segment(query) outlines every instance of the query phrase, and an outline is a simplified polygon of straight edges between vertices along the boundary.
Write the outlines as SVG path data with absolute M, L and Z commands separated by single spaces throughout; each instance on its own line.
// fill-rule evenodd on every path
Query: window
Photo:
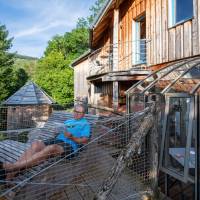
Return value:
M 193 16 L 193 0 L 169 0 L 169 26 L 171 27 L 178 23 L 180 23 L 187 20 L 192 18 Z
M 146 63 L 146 19 L 144 15 L 137 20 L 133 20 L 132 27 L 132 39 L 133 37 L 132 52 L 133 56 L 132 57 L 132 64 L 134 65 Z
M 161 152 L 160 165 L 162 170 L 168 174 L 179 180 L 183 182 L 193 181 L 195 172 L 195 151 L 194 140 L 195 136 L 193 132 L 194 130 L 194 98 L 191 96 L 184 94 L 180 94 L 166 94 L 166 107 L 163 125 Z
M 100 93 L 102 93 L 102 85 L 100 84 L 95 84 L 94 87 L 94 92 L 95 94 Z

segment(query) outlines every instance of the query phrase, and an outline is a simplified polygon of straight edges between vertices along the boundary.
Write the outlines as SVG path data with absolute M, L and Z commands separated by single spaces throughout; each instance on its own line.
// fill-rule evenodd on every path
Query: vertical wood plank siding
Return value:
M 138 17 L 143 13 L 145 12 L 146 6 L 146 1 L 144 0 L 134 0 L 136 1 L 130 0 L 126 0 L 120 5 L 119 10 L 120 14 L 119 19 L 119 68 L 118 66 L 119 71 L 126 70 L 130 69 L 132 66 L 132 59 L 131 55 L 132 49 L 132 21 Z
M 89 68 L 88 59 L 87 59 L 82 62 L 74 67 L 74 98 L 77 99 L 83 97 L 87 97 L 88 95 L 88 87 L 87 78 L 89 74 Z
M 193 19 L 172 28 L 168 28 L 168 0 L 146 0 L 146 13 L 147 35 L 147 39 L 150 39 L 151 41 L 148 45 L 147 50 L 148 54 L 147 58 L 148 62 L 148 65 L 153 65 L 160 64 L 164 62 L 172 61 L 183 58 L 198 55 L 200 54 L 200 43 L 199 39 L 200 35 L 200 1 L 196 0 L 193 0 L 194 4 L 194 15 Z
M 194 55 L 197 55 L 199 52 L 199 42 L 198 27 L 198 0 L 193 0 L 193 4 L 197 6 L 194 7 L 194 18 L 192 22 L 192 38 L 193 48 L 192 50 Z
M 118 56 L 119 62 L 118 70 L 121 71 L 130 69 L 132 66 L 132 45 L 133 41 L 132 34 L 132 22 L 139 17 L 144 14 L 146 14 L 146 38 L 151 41 L 147 44 L 147 65 L 153 65 L 160 64 L 171 61 L 200 54 L 200 0 L 190 0 L 194 2 L 194 18 L 179 25 L 169 28 L 168 17 L 168 0 L 125 0 L 119 7 L 119 41 L 118 39 L 119 47 L 119 52 Z M 101 39 L 97 42 L 97 46 L 95 48 L 104 46 L 112 44 L 113 28 L 113 19 L 108 22 L 108 27 L 101 35 Z

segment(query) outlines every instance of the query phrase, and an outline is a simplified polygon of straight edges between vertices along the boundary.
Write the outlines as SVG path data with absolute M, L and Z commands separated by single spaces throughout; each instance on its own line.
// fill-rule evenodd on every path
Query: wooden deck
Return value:
M 59 157 L 51 158 L 41 164 L 30 169 L 26 169 L 20 172 L 9 186 L 4 188 L 1 193 L 8 192 L 4 195 L 7 199 L 20 200 L 22 199 L 27 200 L 42 200 L 46 199 L 53 200 L 62 199 L 77 200 L 79 199 L 84 200 L 88 200 L 92 199 L 105 179 L 109 171 L 115 163 L 116 159 L 112 157 L 112 153 L 117 151 L 114 149 L 109 149 L 108 145 L 105 146 L 97 141 L 93 141 L 84 150 L 80 152 L 78 156 L 69 160 L 63 159 L 61 161 Z M 43 128 L 32 131 L 29 135 L 29 140 L 26 144 L 11 140 L 7 140 L 0 142 L 0 160 L 4 162 L 15 162 L 25 150 L 30 146 L 32 141 L 36 139 L 40 139 L 44 140 L 55 136 L 55 131 L 59 131 L 54 127 L 59 124 L 63 123 L 67 115 L 71 118 L 71 115 L 63 112 L 55 112 L 49 119 Z M 128 169 L 126 169 L 118 181 L 109 198 L 111 200 L 129 199 L 128 196 L 132 199 L 142 199 L 137 196 L 139 191 L 144 191 L 148 188 L 143 184 L 139 175 Z M 98 117 L 87 116 L 91 124 L 95 125 L 97 121 Z M 92 140 L 95 136 L 96 130 L 92 135 Z

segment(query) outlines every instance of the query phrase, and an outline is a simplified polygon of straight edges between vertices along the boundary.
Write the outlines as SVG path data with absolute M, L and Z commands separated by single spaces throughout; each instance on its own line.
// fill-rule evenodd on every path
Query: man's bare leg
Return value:
M 49 157 L 54 156 L 60 155 L 64 152 L 63 147 L 55 144 L 53 145 L 45 146 L 41 151 L 37 152 L 30 157 L 26 157 L 26 159 L 22 159 L 18 161 L 17 162 L 12 164 L 13 163 L 8 163 L 3 164 L 4 169 L 8 171 L 13 172 L 16 174 L 18 171 L 19 170 L 29 168 L 34 166 L 40 163 L 45 160 Z M 12 172 L 11 174 L 13 175 Z
M 20 157 L 17 161 L 17 163 L 24 160 L 28 160 L 30 158 L 35 154 L 38 152 L 42 151 L 46 146 L 45 146 L 44 142 L 38 140 L 38 141 L 33 142 L 30 148 L 27 149 Z
M 15 163 L 15 164 L 19 163 L 23 161 L 27 161 L 28 159 L 32 158 L 33 155 L 41 151 L 46 147 L 43 141 L 38 141 L 40 140 L 33 142 L 30 148 L 27 149 L 20 157 Z M 14 170 L 16 171 L 8 171 L 7 173 L 6 180 L 10 180 L 11 179 L 18 173 L 19 173 L 19 170 Z M 6 164 L 3 166 L 7 166 L 10 164 Z

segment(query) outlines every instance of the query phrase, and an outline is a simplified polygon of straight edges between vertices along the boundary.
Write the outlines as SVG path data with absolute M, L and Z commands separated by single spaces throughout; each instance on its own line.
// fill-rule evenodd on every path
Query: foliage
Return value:
M 13 38 L 9 38 L 8 40 L 8 34 L 9 34 L 7 30 L 6 29 L 5 25 L 0 25 L 0 68 L 7 67 L 9 67 L 13 64 L 13 60 L 14 54 L 12 54 L 8 53 L 8 51 L 12 46 L 12 42 Z
M 7 136 L 5 135 L 7 134 L 1 133 L 0 134 L 0 141 L 2 141 L 8 139 L 10 138 Z
M 64 104 L 69 103 L 73 101 L 73 70 L 70 68 L 65 66 L 68 66 L 68 61 L 64 59 L 64 57 L 61 52 L 57 52 L 53 51 L 39 61 L 36 73 L 37 75 L 35 80 L 37 83 L 39 85 L 54 99 L 60 104 Z
M 33 57 L 19 54 L 15 54 L 14 57 L 18 59 L 30 60 L 34 60 L 36 61 L 39 59 L 37 57 Z
M 14 58 L 14 54 L 8 53 L 8 50 L 11 48 L 12 44 L 12 38 L 8 39 L 8 31 L 7 31 L 5 26 L 4 25 L 0 25 L 0 92 L 0 102 L 4 100 L 14 93 L 17 90 L 23 85 L 24 85 L 28 78 L 28 77 L 24 69 L 18 68 L 20 69 L 15 69 L 13 68 Z
M 105 1 L 106 0 L 97 0 L 94 6 L 92 6 L 90 10 L 93 13 L 87 18 L 79 18 L 77 22 L 76 28 L 70 32 L 66 32 L 63 36 L 59 35 L 54 36 L 48 43 L 48 45 L 44 53 L 44 57 L 39 60 L 34 79 L 37 83 L 39 85 L 56 101 L 60 104 L 64 105 L 73 101 L 73 71 L 70 67 L 71 62 L 77 58 L 86 51 L 89 47 L 89 33 L 88 29 L 95 17 Z
M 79 18 L 77 22 L 76 28 L 71 31 L 72 32 L 67 32 L 62 36 L 57 35 L 50 40 L 44 54 L 44 57 L 39 60 L 39 63 L 35 58 L 19 55 L 8 53 L 8 52 L 12 45 L 13 38 L 8 38 L 8 34 L 9 34 L 4 25 L 0 25 L 0 92 L 0 102 L 6 99 L 22 86 L 24 85 L 28 78 L 35 80 L 42 88 L 60 104 L 65 104 L 73 101 L 73 72 L 70 67 L 70 63 L 75 59 L 85 52 L 89 47 L 89 33 L 88 29 L 91 24 L 94 20 L 105 1 L 106 0 L 97 0 L 94 5 L 90 8 L 91 14 L 88 18 Z
M 106 1 L 107 0 L 97 0 L 94 5 L 90 8 L 91 15 L 87 18 L 89 24 L 91 25 L 94 21 L 98 14 L 102 8 Z
M 21 56 L 19 57 L 15 57 L 14 60 L 14 64 L 13 66 L 15 70 L 16 68 L 16 70 L 21 68 L 24 69 L 27 74 L 29 79 L 31 79 L 35 76 L 35 72 L 37 63 L 37 59 L 30 59 L 29 57 L 25 56 Z
M 87 28 L 81 26 L 84 26 L 80 24 L 79 23 L 79 27 L 75 29 L 74 28 L 71 32 L 67 32 L 63 35 L 65 36 L 58 36 L 53 37 L 53 39 L 48 42 L 48 45 L 45 51 L 45 56 L 46 56 L 53 51 L 56 52 L 61 52 L 64 57 L 64 59 L 67 59 L 71 61 L 78 56 L 84 52 L 88 47 L 88 32 Z
M 0 92 L 1 90 L 0 97 L 0 101 L 2 101 L 9 97 L 11 95 L 15 92 L 21 87 L 25 84 L 28 78 L 27 74 L 26 74 L 25 70 L 20 68 L 20 69 L 15 70 L 11 67 L 3 67 L 5 68 L 0 68 Z

